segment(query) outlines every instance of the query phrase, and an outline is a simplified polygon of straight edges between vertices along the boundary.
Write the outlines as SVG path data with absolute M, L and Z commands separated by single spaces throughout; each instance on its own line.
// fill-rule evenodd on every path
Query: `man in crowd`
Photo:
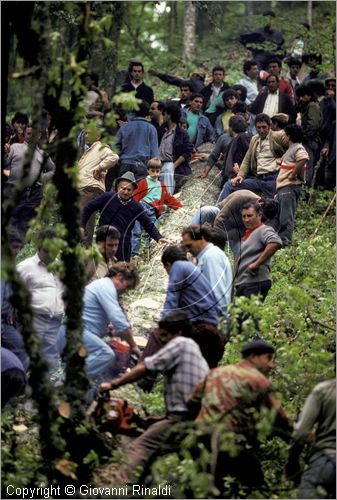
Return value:
M 302 84 L 306 84 L 309 81 L 314 79 L 317 80 L 324 80 L 327 76 L 326 74 L 320 71 L 320 66 L 322 63 L 322 55 L 319 53 L 311 53 L 309 54 L 304 54 L 302 57 L 302 62 L 307 65 L 310 69 L 309 75 L 308 73 L 302 81 Z
M 292 104 L 296 103 L 295 102 L 295 98 L 294 91 L 290 82 L 287 78 L 281 76 L 282 63 L 280 59 L 276 57 L 277 58 L 271 58 L 268 63 L 268 67 L 269 75 L 277 76 L 279 80 L 279 88 L 280 92 L 287 94 Z
M 286 76 L 286 77 L 289 81 L 293 89 L 294 93 L 299 85 L 300 85 L 300 81 L 298 77 L 298 75 L 302 66 L 302 63 L 300 59 L 292 58 L 291 57 L 288 61 L 288 66 L 289 70 Z
M 282 246 L 289 246 L 292 242 L 292 235 L 295 224 L 296 209 L 300 194 L 301 189 L 304 179 L 305 166 L 309 156 L 302 143 L 303 139 L 303 134 L 301 129 L 298 125 L 292 124 L 285 127 L 285 133 L 289 142 L 289 146 L 286 152 L 282 158 L 282 162 L 280 168 L 276 181 L 276 199 L 279 203 L 279 210 L 275 227 L 282 241 Z
M 53 271 L 48 271 L 48 265 L 52 263 L 54 259 L 49 245 L 51 240 L 56 236 L 53 230 L 47 230 L 40 233 L 38 237 L 38 249 L 35 255 L 24 260 L 17 265 L 17 270 L 21 278 L 31 295 L 31 305 L 33 312 L 33 327 L 40 337 L 42 342 L 42 354 L 45 360 L 48 361 L 50 370 L 58 367 L 58 353 L 56 345 L 57 334 L 63 317 L 65 308 L 63 300 L 63 285 Z
M 306 185 L 310 187 L 312 183 L 314 171 L 314 167 L 319 159 L 320 149 L 320 129 L 322 122 L 322 114 L 318 103 L 316 102 L 313 89 L 308 85 L 303 85 L 303 84 L 297 88 L 296 93 L 300 103 L 301 123 L 303 134 L 303 143 L 309 155 L 309 161 L 307 162 L 306 177 Z
M 11 135 L 8 139 L 9 144 L 19 143 L 21 144 L 25 142 L 26 142 L 26 137 L 25 133 L 26 129 L 29 125 L 29 119 L 27 114 L 19 112 L 16 112 L 11 122 L 13 128 L 14 134 Z
M 90 201 L 96 198 L 105 192 L 105 177 L 108 170 L 117 165 L 119 158 L 117 154 L 113 153 L 109 147 L 101 142 L 102 134 L 102 130 L 93 123 L 92 126 L 88 126 L 86 130 L 86 143 L 90 146 L 84 152 L 78 162 L 78 169 L 79 173 L 78 180 L 78 186 L 80 194 L 80 210 L 82 211 L 85 205 Z M 95 224 L 95 215 L 93 214 L 87 223 L 85 236 L 82 243 L 85 247 L 89 247 L 92 241 Z
M 238 363 L 219 367 L 211 371 L 205 379 L 194 389 L 188 405 L 191 410 L 199 412 L 196 421 L 198 425 L 196 429 L 204 428 L 208 429 L 214 425 L 220 426 L 223 437 L 229 430 L 228 440 L 233 439 L 233 447 L 236 451 L 235 455 L 220 450 L 215 458 L 214 478 L 216 487 L 222 492 L 224 488 L 223 478 L 228 475 L 232 476 L 243 485 L 249 488 L 255 488 L 261 486 L 264 480 L 261 464 L 255 453 L 260 444 L 257 429 L 261 415 L 269 411 L 270 419 L 274 429 L 281 429 L 286 437 L 290 429 L 285 411 L 276 399 L 272 389 L 271 382 L 267 376 L 273 366 L 274 347 L 261 339 L 257 339 L 243 346 L 241 352 L 243 359 Z M 207 447 L 212 447 L 208 436 Z M 278 434 L 284 435 L 278 430 Z
M 162 373 L 164 377 L 166 414 L 164 418 L 153 424 L 139 437 L 129 445 L 126 459 L 127 463 L 120 468 L 116 480 L 117 484 L 130 484 L 138 482 L 146 475 L 146 468 L 154 459 L 167 439 L 174 424 L 190 418 L 187 406 L 187 402 L 193 389 L 208 373 L 208 366 L 202 355 L 198 346 L 190 337 L 191 326 L 185 315 L 177 312 L 164 317 L 159 323 L 159 332 L 162 348 L 151 356 L 147 356 L 132 370 L 118 378 L 101 385 L 102 391 L 118 388 L 123 385 L 137 381 L 150 373 Z M 143 467 L 141 475 L 137 471 L 139 466 Z
M 276 179 L 278 172 L 277 158 L 282 157 L 288 145 L 284 132 L 272 132 L 270 129 L 270 119 L 268 115 L 260 113 L 255 119 L 257 134 L 251 139 L 248 150 L 242 162 L 237 176 L 226 182 L 218 199 L 218 202 L 222 201 L 230 194 L 236 190 L 241 189 L 247 189 L 257 193 L 262 193 L 267 197 L 271 198 L 275 195 L 276 187 Z
M 115 366 L 116 356 L 110 345 L 103 340 L 107 333 L 107 327 L 110 322 L 113 326 L 115 335 L 126 340 L 135 354 L 139 356 L 140 352 L 133 338 L 131 327 L 119 302 L 120 296 L 135 288 L 139 282 L 138 273 L 133 265 L 125 262 L 118 262 L 111 266 L 106 277 L 95 280 L 85 287 L 83 302 L 82 320 L 83 324 L 83 341 L 87 349 L 86 367 L 88 376 L 96 382 L 109 380 L 113 375 Z M 63 357 L 66 340 L 64 326 L 58 331 L 57 346 L 59 353 Z
M 99 227 L 103 225 L 114 225 L 121 235 L 118 248 L 116 255 L 117 260 L 122 261 L 129 261 L 131 256 L 131 237 L 133 228 L 137 219 L 141 223 L 147 233 L 160 244 L 168 242 L 161 235 L 155 225 L 143 210 L 141 204 L 133 199 L 133 194 L 137 186 L 133 172 L 127 172 L 117 179 L 115 184 L 116 192 L 108 192 L 91 201 L 84 207 L 81 222 L 81 230 L 84 235 L 84 233 L 87 222 L 92 214 L 97 211 L 100 211 Z
M 202 89 L 201 93 L 204 97 L 204 102 L 203 109 L 206 109 L 213 100 L 218 97 L 220 93 L 229 88 L 228 83 L 224 81 L 225 75 L 225 70 L 222 66 L 217 66 L 212 69 L 212 81 Z
M 149 119 L 150 123 L 154 126 L 157 132 L 158 140 L 158 144 L 160 144 L 163 135 L 165 130 L 164 129 L 164 124 L 163 113 L 164 103 L 156 100 L 151 103 L 149 111 Z
M 258 82 L 259 70 L 257 62 L 252 60 L 244 61 L 243 70 L 244 76 L 236 84 L 243 85 L 247 90 L 247 94 L 245 102 L 248 105 L 252 104 L 255 100 L 257 96 L 259 91 L 258 86 Z
M 144 77 L 144 65 L 140 62 L 131 62 L 129 66 L 129 73 L 131 77 L 131 82 L 123 84 L 121 88 L 122 92 L 129 92 L 136 91 L 136 98 L 146 101 L 149 107 L 152 102 L 153 102 L 154 98 L 153 90 L 150 86 L 146 85 L 143 79 Z
M 262 92 L 256 97 L 255 101 L 251 104 L 250 111 L 256 115 L 262 113 L 267 114 L 270 118 L 277 113 L 284 113 L 288 115 L 290 123 L 295 122 L 296 114 L 294 106 L 288 95 L 281 91 L 279 87 L 279 77 L 276 75 L 269 75 L 266 80 L 267 92 Z
M 165 185 L 169 193 L 173 195 L 176 187 L 180 188 L 187 176 L 191 174 L 191 169 L 188 162 L 191 156 L 193 149 L 193 145 L 190 140 L 187 132 L 178 124 L 181 116 L 181 111 L 176 104 L 169 103 L 165 105 L 163 112 L 166 130 L 162 138 L 160 145 L 160 158 L 162 162 L 161 176 L 160 179 Z
M 31 159 L 27 177 L 24 182 L 24 189 L 20 197 L 19 203 L 15 206 L 11 214 L 10 225 L 14 227 L 20 234 L 24 240 L 29 223 L 35 216 L 37 208 L 41 202 L 43 193 L 42 184 L 51 179 L 55 170 L 55 166 L 52 160 L 36 145 L 31 136 L 32 132 L 31 126 L 25 129 L 25 141 L 20 143 L 14 143 L 8 146 L 8 152 L 5 158 L 5 167 L 4 174 L 8 177 L 4 187 L 4 199 L 9 200 L 12 198 L 16 185 L 19 184 L 24 172 L 24 167 L 28 152 L 31 156 Z
M 103 225 L 98 227 L 95 236 L 95 240 L 100 252 L 102 259 L 97 264 L 93 258 L 91 259 L 86 267 L 86 273 L 88 282 L 94 281 L 96 279 L 102 278 L 106 276 L 110 268 L 117 260 L 115 256 L 117 252 L 121 235 L 119 231 L 114 226 L 108 225 Z
M 200 268 L 188 261 L 185 253 L 181 247 L 171 245 L 166 248 L 162 256 L 162 263 L 169 276 L 167 292 L 162 312 L 162 317 L 172 313 L 184 312 L 192 324 L 192 332 L 191 336 L 198 344 L 202 354 L 211 368 L 216 367 L 223 355 L 225 343 L 228 339 L 217 327 L 221 312 L 219 304 L 209 282 L 202 272 Z M 142 354 L 142 358 L 158 351 L 162 345 L 158 330 L 153 330 L 150 335 L 148 343 Z
M 190 84 L 183 82 L 180 86 L 180 99 L 179 104 L 182 109 L 189 106 L 190 102 L 190 98 L 193 92 Z
M 203 94 L 192 94 L 188 111 L 187 112 L 185 107 L 182 111 L 182 116 L 187 119 L 188 125 L 188 133 L 190 140 L 194 146 L 196 148 L 202 144 L 208 142 L 214 142 L 214 130 L 208 118 L 203 115 L 202 111 L 204 100 Z
M 186 251 L 191 253 L 197 260 L 197 266 L 209 282 L 221 311 L 222 315 L 226 318 L 228 317 L 228 308 L 230 304 L 233 278 L 231 265 L 225 253 L 219 248 L 211 243 L 211 236 L 210 232 L 205 226 L 197 225 L 192 225 L 183 229 L 182 234 L 182 242 Z
M 298 477 L 300 471 L 299 460 L 300 455 L 306 443 L 311 443 L 308 467 L 302 475 L 298 492 L 298 498 L 336 498 L 336 380 L 332 379 L 317 384 L 307 398 L 298 421 L 294 426 L 294 430 L 286 468 L 287 476 L 291 479 Z M 316 431 L 312 430 L 316 424 Z
M 133 172 L 137 180 L 146 176 L 147 172 L 147 163 L 149 159 L 158 155 L 158 138 L 156 130 L 153 126 L 145 117 L 149 115 L 149 106 L 146 101 L 142 101 L 139 106 L 139 110 L 135 111 L 135 117 L 118 129 L 116 136 L 116 146 L 119 152 L 120 162 L 120 176 L 127 172 Z
M 261 294 L 261 300 L 264 301 L 272 285 L 271 276 L 271 258 L 277 250 L 282 247 L 282 241 L 273 228 L 262 223 L 262 208 L 258 203 L 250 202 L 243 206 L 241 210 L 242 219 L 246 230 L 241 241 L 240 255 L 236 262 L 235 279 L 236 295 L 248 297 L 255 295 Z
M 235 91 L 232 89 L 228 89 L 223 92 L 222 96 L 225 107 L 224 111 L 216 119 L 214 128 L 215 130 L 215 137 L 216 139 L 224 133 L 227 133 L 229 128 L 229 121 L 231 117 L 232 117 L 234 113 L 233 109 L 238 102 L 238 98 Z

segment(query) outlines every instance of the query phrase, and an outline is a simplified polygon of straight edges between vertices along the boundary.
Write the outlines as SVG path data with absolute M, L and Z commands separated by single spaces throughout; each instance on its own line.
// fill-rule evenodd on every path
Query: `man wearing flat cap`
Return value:
M 139 221 L 150 237 L 160 244 L 168 242 L 161 235 L 153 222 L 145 212 L 141 204 L 133 199 L 134 192 L 137 187 L 137 183 L 133 172 L 126 172 L 120 177 L 116 179 L 115 186 L 116 192 L 106 192 L 88 203 L 83 209 L 81 221 L 81 231 L 84 232 L 89 219 L 94 212 L 99 211 L 100 215 L 98 227 L 105 225 L 113 225 L 121 234 L 118 249 L 116 255 L 117 261 L 129 261 L 131 256 L 131 236 L 133 228 L 137 220 Z
M 261 421 L 262 415 L 266 415 L 266 409 L 270 410 L 270 419 L 274 419 L 273 424 L 275 429 L 282 429 L 281 437 L 289 436 L 291 431 L 286 413 L 274 396 L 271 381 L 266 377 L 273 366 L 274 347 L 262 339 L 258 338 L 243 346 L 241 350 L 242 360 L 235 364 L 219 367 L 210 371 L 206 378 L 194 390 L 190 399 L 190 409 L 200 409 L 196 421 L 208 427 L 217 424 L 223 425 L 223 431 L 232 431 L 238 451 L 237 456 L 231 457 L 224 451 L 219 452 L 215 469 L 215 485 L 221 490 L 223 486 L 223 477 L 230 474 L 247 487 L 257 487 L 263 483 L 263 474 L 260 463 L 254 452 L 258 447 L 259 443 L 257 436 L 256 424 Z

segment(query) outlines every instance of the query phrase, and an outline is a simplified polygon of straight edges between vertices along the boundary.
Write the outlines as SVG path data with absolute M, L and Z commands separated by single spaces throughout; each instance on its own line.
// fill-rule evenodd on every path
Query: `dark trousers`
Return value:
M 302 475 L 298 493 L 298 498 L 303 499 L 314 499 L 325 498 L 336 499 L 336 454 L 323 454 L 312 462 Z M 326 492 L 319 491 L 319 487 L 323 488 Z
M 39 185 L 34 187 L 26 189 L 22 194 L 22 196 L 18 204 L 14 209 L 10 221 L 10 225 L 14 227 L 18 231 L 22 237 L 24 239 L 27 232 L 29 223 L 36 215 L 36 210 L 40 204 L 43 196 L 42 186 Z M 7 197 L 6 190 L 4 194 L 6 198 Z
M 314 168 L 319 159 L 320 150 L 320 146 L 318 142 L 314 141 L 312 141 L 306 144 L 305 143 L 305 148 L 307 151 L 309 155 L 309 160 L 307 161 L 306 168 L 306 185 L 311 188 L 313 178 L 314 170 Z
M 137 181 L 146 177 L 147 175 L 147 166 L 140 162 L 138 162 L 135 164 L 122 163 L 120 167 L 119 176 L 121 176 L 128 171 L 133 172 Z
M 282 241 L 283 246 L 289 246 L 292 242 L 292 236 L 295 225 L 296 210 L 301 190 L 301 185 L 288 185 L 277 190 L 276 199 L 279 203 L 279 211 L 275 229 L 278 233 Z
M 192 325 L 192 330 L 191 337 L 199 346 L 203 356 L 209 365 L 210 368 L 215 368 L 218 364 L 222 357 L 224 352 L 224 347 L 228 340 L 224 333 L 219 330 L 215 325 L 204 322 L 194 322 Z M 147 344 L 141 356 L 141 360 L 158 352 L 164 345 L 159 336 L 159 329 L 157 328 L 152 330 Z
M 249 297 L 252 295 L 256 295 L 260 294 L 263 303 L 271 287 L 271 283 L 270 279 L 265 281 L 258 282 L 252 283 L 242 284 L 236 287 L 236 296 L 240 296 Z

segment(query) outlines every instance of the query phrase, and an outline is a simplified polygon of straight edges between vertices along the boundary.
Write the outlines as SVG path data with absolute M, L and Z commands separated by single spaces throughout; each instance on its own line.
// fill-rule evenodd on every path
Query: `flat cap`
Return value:
M 275 353 L 275 348 L 270 344 L 264 341 L 263 339 L 259 338 L 255 339 L 251 342 L 243 346 L 241 350 L 241 354 L 245 357 L 251 354 L 252 353 L 262 354 L 269 353 Z

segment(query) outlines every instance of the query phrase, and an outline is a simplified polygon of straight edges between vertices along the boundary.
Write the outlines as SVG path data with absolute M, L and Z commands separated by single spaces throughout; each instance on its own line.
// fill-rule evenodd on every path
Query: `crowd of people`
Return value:
M 132 60 L 121 84 L 122 92 L 135 92 L 140 106 L 132 113 L 118 115 L 114 144 L 104 143 L 104 117 L 111 109 L 108 94 L 99 88 L 97 73 L 86 74 L 83 81 L 87 88 L 84 102 L 89 125 L 76 137 L 81 154 L 77 166 L 80 201 L 82 245 L 87 248 L 95 241 L 101 256 L 99 262 L 86 262 L 86 283 L 83 299 L 83 341 L 87 349 L 86 370 L 95 387 L 104 392 L 135 381 L 145 391 L 151 390 L 159 372 L 164 375 L 166 415 L 131 443 L 127 452 L 127 465 L 120 468 L 116 482 L 129 485 L 137 480 L 137 465 L 148 466 L 169 437 L 173 423 L 193 420 L 210 426 L 222 418 L 226 429 L 237 435 L 237 458 L 225 452 L 219 453 L 214 471 L 215 485 L 222 492 L 224 475 L 232 475 L 249 489 L 263 485 L 263 473 L 255 452 L 257 445 L 254 416 L 250 410 L 274 410 L 274 427 L 291 445 L 286 473 L 292 478 L 298 470 L 298 458 L 313 425 L 317 422 L 315 447 L 300 485 L 299 498 L 313 498 L 318 485 L 325 491 L 323 498 L 335 498 L 335 381 L 325 381 L 314 388 L 297 423 L 293 427 L 283 407 L 275 398 L 268 375 L 273 366 L 274 347 L 259 337 L 259 318 L 254 318 L 255 331 L 250 342 L 241 349 L 242 361 L 233 365 L 219 365 L 231 335 L 230 304 L 238 297 L 256 296 L 264 302 L 272 285 L 271 259 L 279 249 L 291 245 L 300 193 L 310 188 L 335 189 L 335 135 L 336 79 L 320 73 L 316 66 L 317 55 L 309 54 L 301 59 L 290 56 L 285 62 L 272 54 L 262 72 L 259 60 L 244 61 L 242 76 L 234 86 L 227 83 L 225 69 L 219 65 L 213 68 L 211 82 L 205 83 L 205 71 L 198 67 L 187 80 L 150 69 L 149 74 L 181 89 L 179 98 L 164 102 L 155 99 L 153 89 L 144 82 L 144 66 L 140 60 Z M 27 231 L 43 196 L 43 185 L 52 178 L 55 170 L 52 146 L 49 155 L 35 143 L 27 114 L 18 111 L 6 128 L 4 179 L 4 201 L 10 200 L 18 183 L 24 189 L 9 222 L 9 242 L 14 258 L 24 245 Z M 53 228 L 39 233 L 36 254 L 17 264 L 17 271 L 30 293 L 35 329 L 41 340 L 42 352 L 52 376 L 65 360 L 65 307 L 62 281 L 48 266 L 54 259 L 47 242 L 55 236 Z M 161 261 L 168 275 L 168 285 L 159 323 L 149 332 L 147 346 L 141 351 L 133 336 L 132 325 L 121 300 L 123 294 L 136 288 L 139 282 L 137 267 L 141 255 L 143 230 L 147 233 L 144 245 L 148 248 L 151 238 L 164 247 Z M 217 204 L 198 208 L 188 226 L 181 228 L 181 245 L 173 245 L 161 231 L 160 222 L 169 209 L 178 210 L 183 207 L 179 193 L 192 172 L 192 157 L 204 159 L 206 163 L 199 175 L 206 187 L 210 170 L 216 166 L 222 179 Z M 2 280 L 2 372 L 6 387 L 3 407 L 12 396 L 23 393 L 30 362 L 12 304 L 10 284 Z M 58 138 L 47 114 L 45 137 L 50 145 Z M 131 353 L 138 363 L 128 372 L 128 357 L 121 363 L 121 351 Z M 300 82 L 298 75 L 305 61 L 311 61 L 310 73 Z M 30 162 L 28 175 L 22 180 L 27 155 Z M 212 143 L 210 154 L 202 152 L 205 143 Z M 289 73 L 281 71 L 285 63 Z

